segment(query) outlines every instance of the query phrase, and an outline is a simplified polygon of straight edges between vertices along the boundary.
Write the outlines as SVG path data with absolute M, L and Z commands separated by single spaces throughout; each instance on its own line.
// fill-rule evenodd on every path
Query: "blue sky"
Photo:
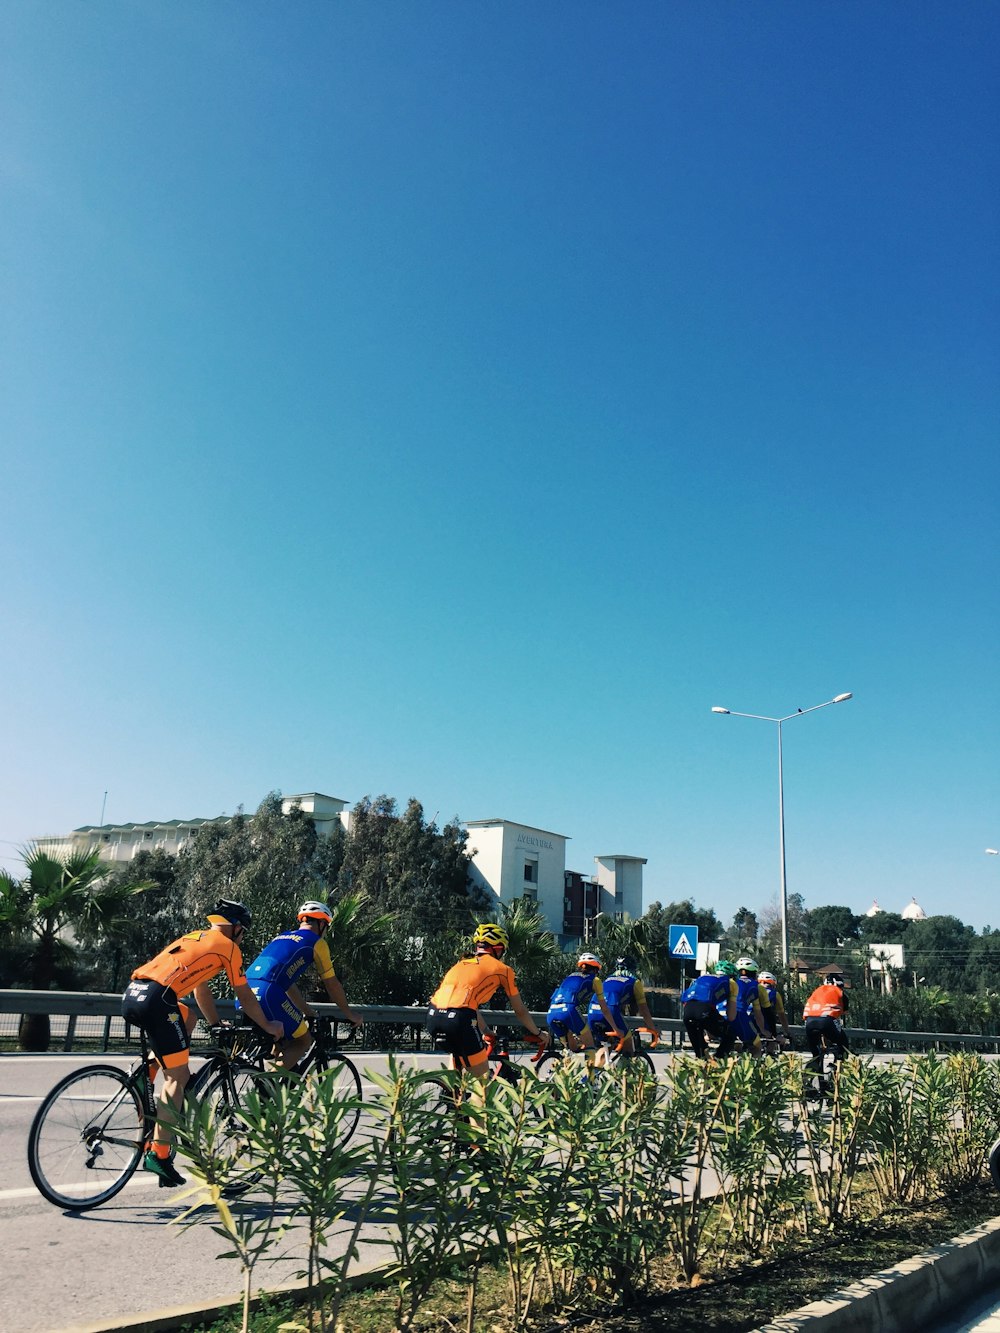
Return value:
M 589 873 L 596 853 L 645 855 L 647 900 L 691 897 L 723 916 L 772 904 L 778 886 L 775 728 L 710 712 L 711 706 L 779 716 L 852 690 L 855 698 L 784 728 L 788 884 L 807 904 L 922 906 L 1000 927 L 998 779 L 998 88 L 999 10 L 990 4 L 387 4 L 21 3 L 0 7 L 2 452 L 3 762 L 0 851 L 10 867 L 27 839 L 99 820 L 119 821 L 211 815 L 257 804 L 269 790 L 417 796 L 438 819 L 506 817 L 569 835 L 568 865 Z

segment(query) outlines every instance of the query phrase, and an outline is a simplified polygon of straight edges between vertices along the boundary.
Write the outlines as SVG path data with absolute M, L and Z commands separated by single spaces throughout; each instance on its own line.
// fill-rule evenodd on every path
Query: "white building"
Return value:
M 567 939 L 587 939 L 591 923 L 598 915 L 639 918 L 642 914 L 642 881 L 645 858 L 622 854 L 595 856 L 596 873 L 591 879 L 566 868 L 566 836 L 503 819 L 468 820 L 469 850 L 472 857 L 471 876 L 475 884 L 505 903 L 524 897 L 536 901 L 552 932 Z
M 508 902 L 524 897 L 535 900 L 554 931 L 561 931 L 564 911 L 566 846 L 568 839 L 563 835 L 502 819 L 468 820 L 469 850 L 472 856 L 471 877 L 474 883 L 501 901 Z
M 140 850 L 153 851 L 159 849 L 171 855 L 179 854 L 203 825 L 228 822 L 231 816 L 221 815 L 212 818 L 177 819 L 164 821 L 80 826 L 67 835 L 38 837 L 35 841 L 38 849 L 57 859 L 62 859 L 73 853 L 83 853 L 96 846 L 101 854 L 101 859 L 116 864 L 129 863 Z M 348 827 L 350 815 L 346 801 L 319 793 L 313 792 L 284 797 L 281 808 L 285 814 L 296 804 L 311 816 L 321 836 L 328 836 L 337 821 Z
M 604 891 L 602 895 L 602 911 L 610 910 L 617 918 L 625 914 L 636 920 L 643 914 L 642 900 L 643 876 L 642 868 L 648 859 L 624 854 L 596 856 L 597 870 L 596 879 Z M 605 894 L 609 900 L 606 908 L 603 904 Z

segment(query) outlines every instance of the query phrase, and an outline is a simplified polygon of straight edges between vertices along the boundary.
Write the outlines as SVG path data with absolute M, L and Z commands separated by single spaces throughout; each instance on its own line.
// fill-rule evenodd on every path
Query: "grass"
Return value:
M 697 1287 L 678 1287 L 674 1273 L 663 1271 L 659 1289 L 638 1306 L 625 1312 L 596 1308 L 555 1319 L 539 1315 L 532 1327 L 535 1333 L 554 1333 L 571 1328 L 577 1333 L 657 1333 L 679 1327 L 746 1333 L 777 1317 L 952 1238 L 1000 1214 L 1000 1196 L 986 1184 L 917 1208 L 908 1208 L 844 1226 L 831 1236 L 816 1240 L 802 1250 L 787 1249 L 779 1258 L 740 1269 L 727 1268 L 716 1277 L 708 1270 Z M 366 1289 L 347 1298 L 337 1333 L 393 1333 L 394 1296 L 389 1289 Z M 414 1333 L 463 1333 L 466 1328 L 466 1291 L 465 1282 L 439 1282 L 414 1326 Z M 478 1272 L 477 1316 L 474 1333 L 517 1333 L 506 1312 L 507 1294 L 505 1271 L 485 1264 Z M 283 1328 L 308 1329 L 304 1310 L 286 1302 L 266 1302 L 251 1316 L 252 1333 L 278 1333 Z M 209 1333 L 239 1333 L 241 1319 L 235 1314 L 209 1325 Z

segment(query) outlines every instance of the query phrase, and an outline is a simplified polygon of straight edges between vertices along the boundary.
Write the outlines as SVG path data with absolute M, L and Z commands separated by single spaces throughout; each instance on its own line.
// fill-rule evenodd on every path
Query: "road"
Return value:
M 63 1333 L 76 1327 L 142 1314 L 153 1309 L 213 1301 L 240 1294 L 240 1272 L 236 1261 L 217 1259 L 227 1245 L 205 1225 L 184 1229 L 173 1224 L 191 1202 L 176 1203 L 151 1175 L 140 1170 L 125 1190 L 107 1205 L 83 1214 L 63 1213 L 44 1200 L 31 1182 L 26 1159 L 27 1134 L 33 1115 L 47 1091 L 70 1069 L 94 1061 L 94 1055 L 0 1056 L 0 1144 L 5 1171 L 0 1196 L 0 1237 L 4 1259 L 4 1279 L 0 1292 L 0 1329 L 28 1333 Z M 295 1280 L 298 1257 L 258 1269 L 257 1284 L 271 1287 Z M 362 1266 L 375 1266 L 386 1261 L 385 1247 L 368 1244 L 362 1248 Z M 386 1069 L 385 1055 L 359 1055 L 358 1068 Z M 402 1057 L 408 1063 L 440 1067 L 440 1058 L 429 1054 Z M 100 1056 L 101 1061 L 129 1067 L 131 1059 Z M 373 1092 L 371 1081 L 364 1079 L 365 1096 Z

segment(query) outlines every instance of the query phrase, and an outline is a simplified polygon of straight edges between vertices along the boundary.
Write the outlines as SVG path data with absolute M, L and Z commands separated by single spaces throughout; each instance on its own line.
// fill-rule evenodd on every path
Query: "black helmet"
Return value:
M 252 921 L 252 913 L 244 904 L 232 900 L 220 899 L 216 903 L 212 911 L 208 916 L 209 921 L 222 921 L 248 929 Z
M 636 960 L 630 955 L 626 954 L 616 959 L 615 966 L 615 972 L 622 973 L 634 974 L 636 970 Z
M 845 983 L 843 975 L 836 973 L 828 973 L 825 979 L 827 984 L 843 987 Z

